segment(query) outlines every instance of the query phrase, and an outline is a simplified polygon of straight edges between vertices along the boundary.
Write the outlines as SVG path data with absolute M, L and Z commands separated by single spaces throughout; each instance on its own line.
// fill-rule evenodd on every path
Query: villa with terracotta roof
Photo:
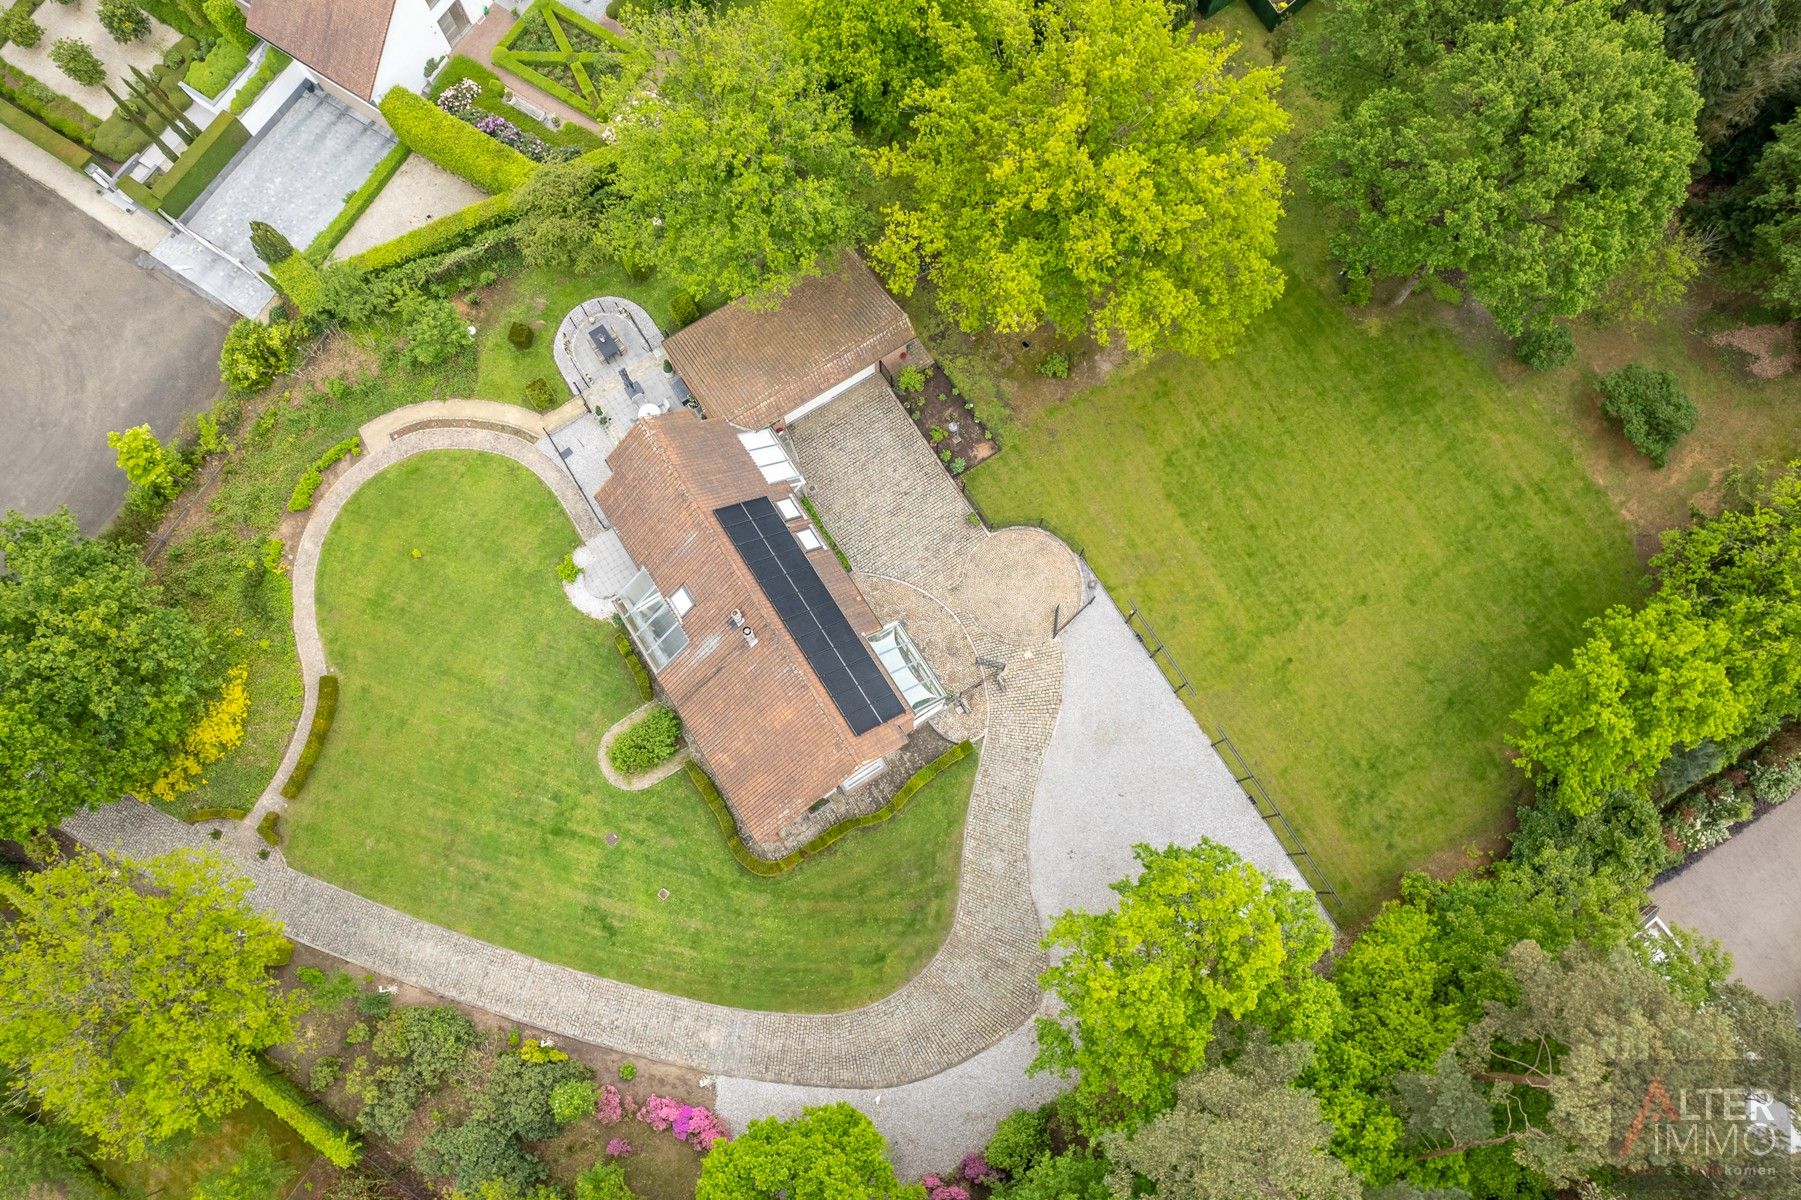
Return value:
M 919 724 L 946 704 L 945 692 L 898 622 L 883 626 L 808 517 L 788 480 L 767 479 L 733 425 L 681 409 L 637 420 L 607 460 L 612 472 L 595 498 L 638 570 L 616 597 L 626 627 L 682 724 L 692 752 L 714 779 L 753 851 L 778 858 L 820 831 L 817 815 L 834 797 L 848 795 L 883 771 L 886 757 L 902 749 Z
M 892 371 L 919 352 L 909 318 L 857 254 L 846 250 L 830 272 L 801 281 L 774 309 L 758 310 L 737 300 L 668 337 L 662 350 L 707 417 L 722 419 L 744 430 L 781 429 L 887 366 Z
M 377 117 L 376 101 L 395 85 L 415 92 L 425 85 L 427 63 L 444 59 L 487 7 L 472 0 L 251 0 L 246 12 L 250 31 L 305 65 L 325 89 L 367 117 Z

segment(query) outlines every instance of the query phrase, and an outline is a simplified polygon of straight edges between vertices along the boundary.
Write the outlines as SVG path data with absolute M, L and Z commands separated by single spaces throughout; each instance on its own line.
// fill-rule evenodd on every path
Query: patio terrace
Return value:
M 577 396 L 602 420 L 616 445 L 639 416 L 669 411 L 683 403 L 694 406 L 688 389 L 676 374 L 665 369 L 661 332 L 643 307 L 620 297 L 601 297 L 584 302 L 566 316 L 556 330 L 552 355 L 572 395 Z

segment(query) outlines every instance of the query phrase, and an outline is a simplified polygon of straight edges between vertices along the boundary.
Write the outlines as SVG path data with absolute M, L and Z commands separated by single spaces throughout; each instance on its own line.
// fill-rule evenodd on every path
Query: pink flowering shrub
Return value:
M 927 1200 L 971 1200 L 967 1189 L 959 1185 L 949 1184 L 930 1189 Z
M 943 1186 L 943 1180 L 937 1175 L 927 1175 L 921 1178 L 921 1185 L 929 1192 L 937 1189 Z
M 729 1135 L 722 1121 L 706 1107 L 686 1105 L 673 1098 L 654 1095 L 648 1097 L 637 1112 L 637 1119 L 650 1125 L 656 1131 L 672 1130 L 677 1139 L 691 1143 L 704 1153 L 710 1150 L 715 1142 L 727 1140 Z
M 609 1158 L 620 1158 L 631 1155 L 635 1151 L 632 1145 L 627 1139 L 615 1137 L 609 1140 L 605 1148 L 605 1155 Z
M 963 1160 L 961 1171 L 962 1176 L 966 1181 L 983 1184 L 992 1184 L 1001 1178 L 1001 1172 L 989 1164 L 981 1152 L 970 1152 Z
M 625 1116 L 626 1101 L 614 1085 L 608 1084 L 603 1086 L 596 1110 L 599 1120 L 606 1124 L 618 1124 Z

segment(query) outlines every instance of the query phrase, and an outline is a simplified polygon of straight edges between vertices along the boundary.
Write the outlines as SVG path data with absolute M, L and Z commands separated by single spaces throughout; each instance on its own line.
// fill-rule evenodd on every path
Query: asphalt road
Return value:
M 105 442 L 107 432 L 148 422 L 164 438 L 175 431 L 186 414 L 203 410 L 219 395 L 218 352 L 233 315 L 158 273 L 137 266 L 139 251 L 0 160 L 0 355 L 0 510 L 15 508 L 36 516 L 67 504 L 86 533 L 96 533 L 118 512 L 126 485 Z

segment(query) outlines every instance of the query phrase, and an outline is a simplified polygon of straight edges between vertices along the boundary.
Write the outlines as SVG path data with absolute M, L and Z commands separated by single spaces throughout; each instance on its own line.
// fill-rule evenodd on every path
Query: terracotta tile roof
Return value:
M 253 0 L 247 14 L 250 31 L 356 95 L 374 101 L 373 91 L 396 0 Z
M 681 410 L 638 421 L 607 459 L 612 472 L 596 497 L 632 559 L 647 569 L 664 597 L 686 586 L 695 603 L 681 620 L 690 641 L 657 675 L 681 718 L 688 736 L 752 840 L 774 844 L 782 830 L 863 764 L 900 748 L 913 728 L 907 713 L 860 736 L 852 733 L 715 517 L 714 509 L 760 496 L 775 500 L 791 494 L 787 484 L 766 484 L 730 425 Z M 880 630 L 879 621 L 828 548 L 807 556 L 858 633 L 866 637 Z M 727 620 L 738 609 L 759 639 L 753 648 Z
M 910 321 L 859 257 L 847 250 L 833 273 L 803 281 L 772 311 L 753 311 L 738 300 L 670 336 L 663 344 L 664 351 L 709 416 L 722 418 L 747 429 L 762 429 L 779 422 L 786 413 L 903 346 L 915 336 Z

